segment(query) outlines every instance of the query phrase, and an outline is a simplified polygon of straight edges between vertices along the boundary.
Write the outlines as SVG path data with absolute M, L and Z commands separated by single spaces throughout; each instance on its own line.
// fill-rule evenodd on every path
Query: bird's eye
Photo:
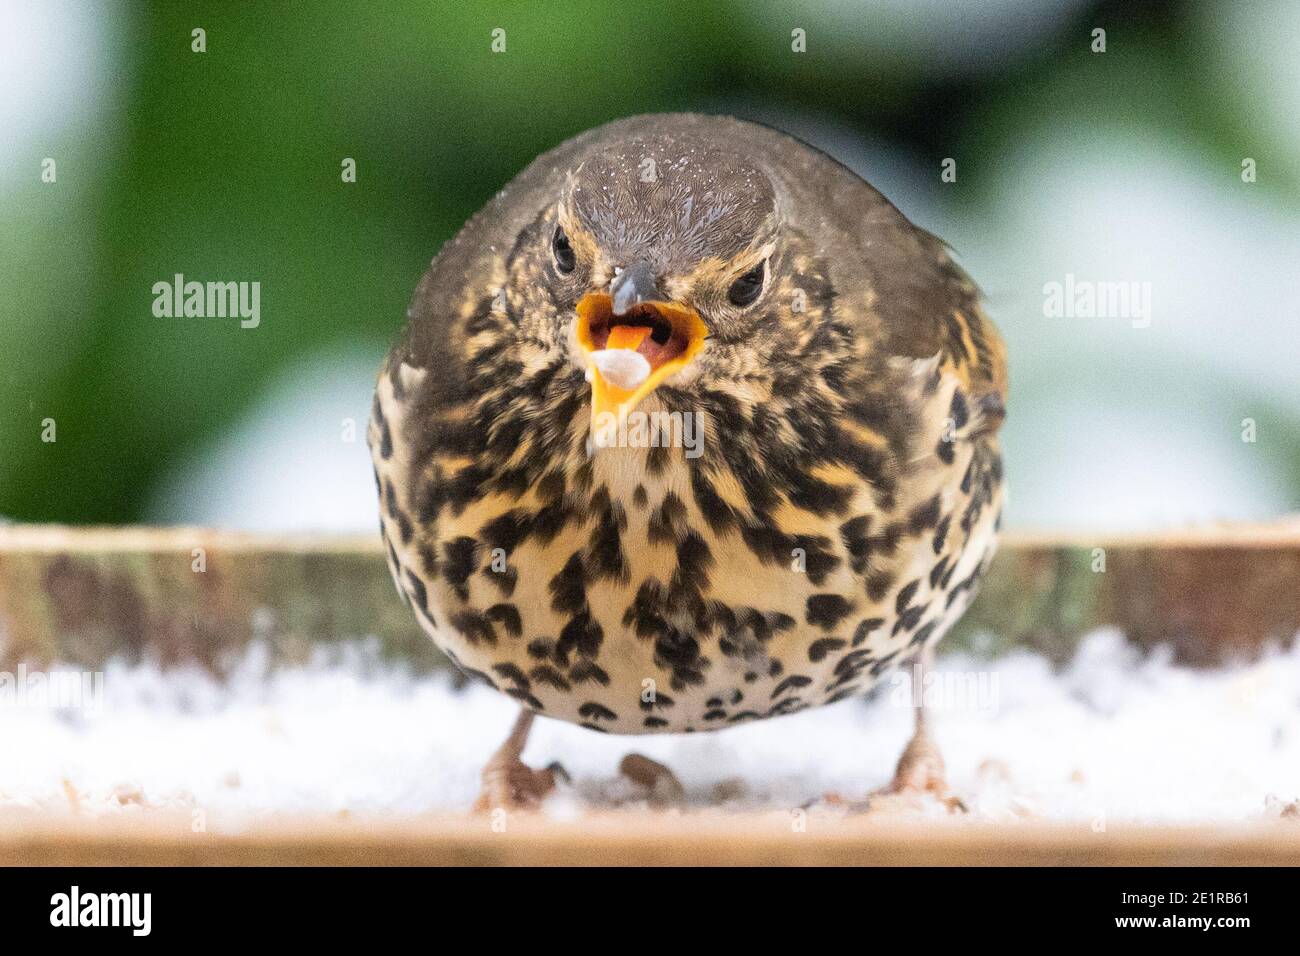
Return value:
M 575 254 L 563 229 L 557 226 L 552 241 L 552 247 L 556 265 L 558 271 L 564 274 L 572 273 L 576 264 Z
M 739 307 L 745 307 L 756 301 L 763 289 L 767 265 L 766 259 L 734 281 L 728 292 L 728 298 L 732 305 Z

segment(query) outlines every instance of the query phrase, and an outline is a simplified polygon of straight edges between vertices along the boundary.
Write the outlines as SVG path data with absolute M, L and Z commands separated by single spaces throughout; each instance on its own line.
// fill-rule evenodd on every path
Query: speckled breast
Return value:
M 995 442 L 943 433 L 954 403 L 962 402 L 957 381 L 917 364 L 927 392 L 913 424 L 915 454 L 890 510 L 882 511 L 869 485 L 849 474 L 830 476 L 851 484 L 852 492 L 832 514 L 784 502 L 755 523 L 734 520 L 749 507 L 736 479 L 707 448 L 729 438 L 706 418 L 695 423 L 702 453 L 675 446 L 588 448 L 582 440 L 590 424 L 585 406 L 572 417 L 572 455 L 559 478 L 479 495 L 429 521 L 419 521 L 419 477 L 430 463 L 412 460 L 412 444 L 401 440 L 421 371 L 407 368 L 380 378 L 370 436 L 381 497 L 381 523 L 393 576 L 426 631 L 460 668 L 544 715 L 615 733 L 706 731 L 828 703 L 862 692 L 946 631 L 966 607 L 993 552 L 1001 500 L 1001 465 Z M 447 454 L 436 465 L 444 481 L 450 469 L 471 467 Z M 644 411 L 664 410 L 653 396 Z

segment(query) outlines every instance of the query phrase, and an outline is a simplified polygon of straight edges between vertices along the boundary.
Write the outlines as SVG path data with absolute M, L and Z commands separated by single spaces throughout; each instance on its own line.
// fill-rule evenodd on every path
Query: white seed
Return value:
M 594 351 L 590 356 L 592 363 L 598 368 L 606 382 L 625 390 L 633 390 L 648 377 L 651 371 L 650 363 L 641 355 L 633 350 L 620 348 Z

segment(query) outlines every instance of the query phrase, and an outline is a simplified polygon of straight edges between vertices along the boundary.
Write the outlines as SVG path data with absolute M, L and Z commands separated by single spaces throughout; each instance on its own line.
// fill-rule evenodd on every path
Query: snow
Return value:
M 55 708 L 34 698 L 0 700 L 0 814 L 100 815 L 202 810 L 215 825 L 234 826 L 272 814 L 341 812 L 403 814 L 466 810 L 476 794 L 478 769 L 507 733 L 515 711 L 512 701 L 478 684 L 457 690 L 449 673 L 417 676 L 380 659 L 373 646 L 353 645 L 319 653 L 309 665 L 271 669 L 264 649 L 250 651 L 223 684 L 204 672 L 116 662 L 106 667 L 94 707 Z M 1111 630 L 1086 637 L 1072 663 L 1060 670 L 1026 650 L 992 661 L 962 654 L 945 656 L 927 693 L 954 790 L 971 810 L 967 819 L 1011 822 L 1032 819 L 1117 823 L 1228 822 L 1291 815 L 1300 792 L 1300 641 L 1289 651 L 1274 650 L 1255 662 L 1212 672 L 1173 666 L 1162 652 L 1144 656 Z M 810 805 L 852 808 L 887 781 L 911 727 L 910 682 L 899 674 L 872 697 L 715 733 L 665 737 L 612 737 L 545 720 L 538 721 L 524 758 L 539 766 L 558 759 L 574 779 L 545 806 L 553 816 L 571 816 L 589 808 L 645 805 L 646 794 L 616 772 L 621 756 L 635 750 L 673 767 L 686 789 L 689 811 L 769 810 Z M 910 812 L 946 815 L 937 804 L 917 804 Z

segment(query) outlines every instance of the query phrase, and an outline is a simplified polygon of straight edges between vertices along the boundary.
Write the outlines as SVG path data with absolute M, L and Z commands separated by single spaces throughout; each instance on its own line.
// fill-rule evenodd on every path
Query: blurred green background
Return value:
M 788 3 L 113 3 L 0 0 L 0 516 L 16 520 L 75 522 L 185 521 L 254 528 L 372 528 L 375 513 L 363 435 L 372 378 L 428 260 L 468 216 L 537 154 L 587 127 L 641 111 L 730 112 L 791 130 L 855 167 L 915 221 L 948 239 L 985 292 L 1011 348 L 1013 392 L 1007 438 L 1012 524 L 1088 528 L 1150 527 L 1224 518 L 1266 518 L 1300 507 L 1300 3 L 1275 0 L 1247 4 L 1041 0 Z M 178 273 L 190 279 L 261 282 L 261 326 L 244 330 L 235 319 L 154 318 L 152 286 Z M 1044 286 L 1069 274 L 1085 280 L 1150 282 L 1152 322 L 1044 316 Z M 342 182 L 341 161 L 356 159 L 357 182 Z M 956 182 L 941 181 L 943 159 L 956 159 Z M 206 53 L 191 51 L 193 29 L 206 31 Z M 791 50 L 794 29 L 806 31 L 806 53 Z M 44 159 L 56 160 L 56 182 L 42 182 Z M 1254 159 L 1257 181 L 1242 182 L 1244 159 Z M 491 50 L 495 28 L 505 30 L 506 51 Z M 1093 52 L 1095 28 L 1105 29 L 1105 53 Z M 57 441 L 42 441 L 45 420 L 54 419 Z

